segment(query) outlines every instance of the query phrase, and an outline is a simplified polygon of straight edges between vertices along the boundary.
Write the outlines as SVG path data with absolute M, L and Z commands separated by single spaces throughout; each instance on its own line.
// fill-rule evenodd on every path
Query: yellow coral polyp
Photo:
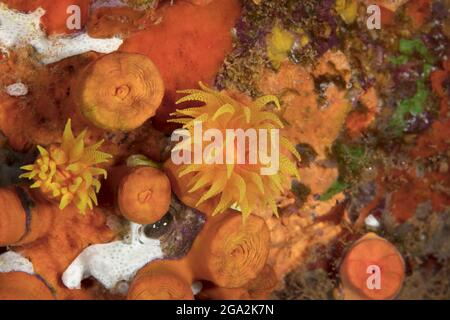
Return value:
M 42 193 L 50 199 L 54 199 L 59 201 L 59 208 L 63 209 L 73 202 L 82 214 L 87 208 L 93 209 L 93 205 L 97 205 L 97 199 L 96 195 L 99 191 L 101 186 L 100 179 L 102 176 L 106 179 L 107 173 L 105 169 L 97 167 L 98 164 L 106 162 L 111 158 L 111 155 L 97 150 L 104 141 L 101 141 L 86 147 L 84 141 L 86 133 L 86 129 L 75 138 L 71 128 L 71 120 L 69 119 L 65 127 L 61 145 L 52 145 L 47 149 L 37 145 L 39 155 L 34 164 L 24 166 L 20 168 L 29 172 L 20 175 L 21 178 L 27 178 L 35 181 L 29 188 L 39 188 Z
M 286 155 L 279 153 L 279 169 L 277 173 L 272 175 L 261 175 L 262 165 L 259 160 L 256 164 L 239 164 L 235 163 L 211 164 L 181 164 L 178 173 L 179 177 L 189 174 L 194 174 L 188 186 L 190 194 L 199 194 L 197 206 L 208 200 L 216 199 L 218 203 L 212 214 L 215 215 L 223 212 L 231 207 L 239 207 L 245 220 L 252 213 L 259 209 L 271 208 L 274 214 L 278 216 L 276 199 L 284 191 L 283 184 L 289 176 L 299 176 L 296 165 Z M 204 129 L 219 129 L 223 134 L 228 129 L 264 129 L 269 130 L 283 128 L 283 123 L 275 113 L 264 107 L 271 102 L 279 109 L 280 105 L 278 99 L 274 96 L 264 96 L 253 101 L 245 102 L 234 99 L 227 93 L 213 90 L 200 83 L 201 90 L 184 90 L 179 92 L 186 94 L 177 104 L 188 101 L 198 101 L 205 104 L 200 107 L 178 110 L 171 115 L 177 117 L 168 121 L 183 124 L 184 128 L 194 135 L 194 122 L 201 121 Z M 284 137 L 280 135 L 280 147 L 294 155 L 296 159 L 300 161 L 300 156 L 293 145 Z M 186 142 L 181 141 L 175 148 L 193 150 L 179 145 Z
M 350 24 L 354 22 L 355 21 L 357 17 L 358 7 L 358 2 L 355 0 L 336 0 L 335 7 L 337 13 L 339 14 L 346 24 Z
M 288 31 L 276 24 L 273 28 L 270 34 L 268 35 L 266 40 L 267 44 L 267 53 L 268 57 L 274 68 L 278 69 L 280 66 L 282 61 L 288 58 L 288 54 L 291 50 L 295 42 L 295 36 Z M 302 39 L 303 43 L 304 43 L 305 39 Z

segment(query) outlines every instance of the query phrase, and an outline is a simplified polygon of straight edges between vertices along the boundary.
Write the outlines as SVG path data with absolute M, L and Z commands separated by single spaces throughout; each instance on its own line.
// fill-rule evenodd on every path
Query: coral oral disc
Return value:
M 148 119 L 154 115 L 162 100 L 164 92 L 164 85 L 158 70 L 151 60 L 144 55 L 129 53 L 116 52 L 102 57 L 88 65 L 78 78 L 75 87 L 75 99 L 78 107 L 83 115 L 97 127 L 111 131 L 130 131 L 140 126 Z

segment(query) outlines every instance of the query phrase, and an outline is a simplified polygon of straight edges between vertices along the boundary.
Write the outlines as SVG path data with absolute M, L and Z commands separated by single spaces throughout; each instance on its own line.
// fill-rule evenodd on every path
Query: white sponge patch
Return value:
M 61 35 L 48 37 L 42 29 L 40 25 L 40 20 L 46 11 L 39 7 L 36 11 L 26 14 L 10 9 L 4 4 L 0 3 L 0 45 L 7 49 L 27 45 L 33 46 L 39 54 L 41 62 L 45 64 L 53 63 L 69 57 L 91 51 L 103 53 L 109 53 L 117 50 L 124 41 L 119 38 L 100 39 L 92 38 L 86 33 L 82 33 L 72 36 Z
M 11 251 L 6 252 L 0 255 L 0 273 L 15 272 L 24 272 L 30 274 L 34 274 L 34 269 L 32 264 L 29 260 L 18 253 Z
M 95 278 L 108 289 L 114 289 L 121 281 L 130 281 L 138 270 L 150 262 L 163 257 L 163 253 L 161 249 L 159 240 L 151 239 L 146 238 L 138 224 L 131 224 L 131 231 L 129 239 L 103 244 L 92 245 L 85 249 L 71 264 L 63 274 L 62 280 L 66 287 L 73 289 L 79 289 L 82 280 L 91 276 Z

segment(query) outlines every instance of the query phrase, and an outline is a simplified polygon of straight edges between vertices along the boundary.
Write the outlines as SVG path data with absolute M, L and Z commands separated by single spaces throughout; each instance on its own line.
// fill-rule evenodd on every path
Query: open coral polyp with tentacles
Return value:
M 63 209 L 71 203 L 74 203 L 81 213 L 85 212 L 87 208 L 92 209 L 94 205 L 98 204 L 96 195 L 99 191 L 101 186 L 100 179 L 107 176 L 107 171 L 97 165 L 108 161 L 112 156 L 108 154 L 97 150 L 102 145 L 103 140 L 89 146 L 85 146 L 85 138 L 87 131 L 85 130 L 75 137 L 72 131 L 70 118 L 65 127 L 61 145 L 50 145 L 47 150 L 41 146 L 37 146 L 40 154 L 34 164 L 26 165 L 22 167 L 23 170 L 30 171 L 21 175 L 22 178 L 27 178 L 35 181 L 29 188 L 38 188 L 46 197 L 59 201 L 59 208 Z
M 298 176 L 298 171 L 294 162 L 287 155 L 279 154 L 279 171 L 271 175 L 261 175 L 261 168 L 265 166 L 259 159 L 254 163 L 246 162 L 240 163 L 235 159 L 239 157 L 239 152 L 245 152 L 242 158 L 248 159 L 248 148 L 238 148 L 236 135 L 231 138 L 225 133 L 228 129 L 245 131 L 249 129 L 259 130 L 264 129 L 268 131 L 282 129 L 284 125 L 276 113 L 267 107 L 271 102 L 279 111 L 280 105 L 277 97 L 272 95 L 263 96 L 253 101 L 238 96 L 234 97 L 229 93 L 212 90 L 200 82 L 200 89 L 184 90 L 179 92 L 187 95 L 177 101 L 177 104 L 195 101 L 203 103 L 203 106 L 185 109 L 179 109 L 172 115 L 176 118 L 168 121 L 179 123 L 193 136 L 196 122 L 201 123 L 204 129 L 218 129 L 226 137 L 223 148 L 222 158 L 226 158 L 226 151 L 228 147 L 234 149 L 235 161 L 221 163 L 185 164 L 180 165 L 178 172 L 179 178 L 190 173 L 194 174 L 189 185 L 189 193 L 204 191 L 198 200 L 197 206 L 215 197 L 219 199 L 218 203 L 214 210 L 213 215 L 221 213 L 232 206 L 238 206 L 241 210 L 244 220 L 253 212 L 266 206 L 270 206 L 275 215 L 279 215 L 275 199 L 284 191 L 283 184 L 288 176 Z M 300 161 L 300 156 L 295 148 L 286 137 L 280 137 L 279 142 L 284 149 Z M 193 152 L 199 142 L 195 139 L 180 141 L 176 149 Z M 214 153 L 218 149 L 210 148 L 211 158 L 215 157 Z M 202 140 L 202 148 L 208 144 Z M 269 140 L 268 146 L 273 142 Z M 184 145 L 188 142 L 189 146 Z

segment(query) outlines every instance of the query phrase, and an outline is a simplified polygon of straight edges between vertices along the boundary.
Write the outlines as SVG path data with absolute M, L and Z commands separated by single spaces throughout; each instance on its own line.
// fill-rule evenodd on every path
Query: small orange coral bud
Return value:
M 398 293 L 402 286 L 405 274 L 405 270 L 403 258 L 394 245 L 382 238 L 370 232 L 354 244 L 347 253 L 340 267 L 340 275 L 344 291 L 344 299 L 393 299 Z
M 152 224 L 159 220 L 168 212 L 171 199 L 171 188 L 169 179 L 163 171 L 150 167 L 142 167 L 132 168 L 121 180 L 118 191 L 118 204 L 121 212 L 128 220 L 141 224 Z

